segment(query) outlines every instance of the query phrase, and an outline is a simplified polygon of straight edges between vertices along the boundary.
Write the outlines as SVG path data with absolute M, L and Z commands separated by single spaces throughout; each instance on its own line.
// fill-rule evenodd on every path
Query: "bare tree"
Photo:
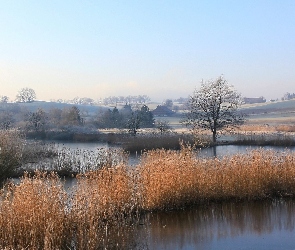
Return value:
M 73 106 L 69 108 L 65 108 L 62 112 L 61 116 L 62 122 L 63 125 L 67 125 L 78 126 L 83 125 L 83 118 L 81 117 L 81 113 L 79 108 L 77 106 Z
M 171 99 L 166 99 L 163 104 L 165 106 L 169 108 L 170 109 L 172 109 L 173 105 L 173 100 Z
M 16 101 L 21 102 L 32 102 L 36 99 L 36 95 L 34 90 L 30 88 L 22 88 L 19 92 L 17 96 L 16 97 Z
M 129 133 L 134 136 L 137 134 L 138 129 L 140 129 L 140 116 L 139 112 L 132 112 L 131 115 L 127 121 L 127 125 L 126 123 Z
M 232 86 L 221 76 L 215 80 L 211 80 L 201 83 L 200 89 L 195 90 L 194 94 L 190 98 L 188 106 L 189 107 L 189 111 L 184 122 L 187 125 L 191 126 L 193 130 L 198 129 L 209 129 L 212 133 L 213 143 L 216 143 L 217 135 L 218 132 L 224 129 L 240 125 L 243 123 L 245 118 L 238 109 L 242 102 L 240 94 L 236 92 Z
M 0 96 L 0 103 L 8 103 L 9 99 L 7 96 Z
M 0 130 L 3 129 L 3 130 L 7 130 L 11 128 L 14 121 L 13 114 L 11 112 L 7 111 L 3 111 L 1 112 L 0 113 Z
M 44 110 L 40 108 L 35 112 L 29 112 L 27 115 L 27 127 L 28 129 L 32 129 L 36 131 L 41 131 L 45 129 L 45 127 L 47 120 L 47 116 Z
M 163 120 L 158 120 L 156 123 L 156 127 L 160 132 L 161 135 L 170 131 L 171 127 L 169 123 L 169 121 Z

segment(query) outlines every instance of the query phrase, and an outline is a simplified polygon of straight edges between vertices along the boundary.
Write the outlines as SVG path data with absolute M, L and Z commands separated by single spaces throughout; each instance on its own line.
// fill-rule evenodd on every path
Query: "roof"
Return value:
M 175 114 L 175 112 L 171 110 L 167 107 L 166 106 L 158 105 L 156 109 L 152 111 L 151 111 L 154 116 L 171 116 Z

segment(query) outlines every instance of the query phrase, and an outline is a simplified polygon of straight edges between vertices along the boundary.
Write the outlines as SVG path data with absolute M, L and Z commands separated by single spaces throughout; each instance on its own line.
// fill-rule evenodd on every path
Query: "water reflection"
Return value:
M 290 147 L 276 146 L 254 146 L 232 145 L 220 145 L 214 147 L 202 148 L 198 153 L 198 157 L 221 157 L 241 153 L 245 153 L 253 150 L 262 148 L 266 150 L 271 150 L 279 152 L 286 151 L 286 150 L 295 151 L 295 146 Z M 98 149 L 105 148 L 119 148 L 117 147 L 111 146 L 107 143 L 95 142 L 66 142 L 44 141 L 47 143 L 54 143 L 60 151 L 63 148 L 68 148 L 72 150 L 78 150 L 76 149 L 83 150 L 95 151 Z M 129 154 L 129 165 L 133 165 L 133 166 L 137 165 L 140 161 L 140 154 Z
M 147 243 L 148 249 L 295 249 L 295 234 L 294 230 L 295 220 L 295 204 L 294 200 L 276 200 L 274 201 L 260 201 L 236 203 L 230 203 L 214 204 L 181 211 L 176 211 L 148 214 L 145 219 L 145 225 L 141 230 L 141 234 L 146 234 Z M 288 247 L 293 246 L 293 248 Z
M 280 152 L 288 150 L 291 151 L 295 151 L 295 147 L 270 146 L 253 146 L 233 145 L 222 145 L 213 147 L 205 148 L 204 148 L 200 150 L 199 155 L 201 157 L 221 157 L 229 155 L 239 154 L 243 154 L 249 152 L 249 151 L 259 149 L 272 150 L 275 152 Z

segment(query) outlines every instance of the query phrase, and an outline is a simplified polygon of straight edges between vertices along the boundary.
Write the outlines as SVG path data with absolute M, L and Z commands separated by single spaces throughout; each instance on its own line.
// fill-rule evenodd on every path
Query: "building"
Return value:
M 151 111 L 154 116 L 162 117 L 165 116 L 172 116 L 176 113 L 175 112 L 171 110 L 167 107 L 162 105 L 158 105 L 156 109 L 152 111 Z
M 266 101 L 266 99 L 265 98 L 261 96 L 262 97 L 254 98 L 246 98 L 248 97 L 243 98 L 243 102 L 246 104 L 262 103 L 265 103 Z

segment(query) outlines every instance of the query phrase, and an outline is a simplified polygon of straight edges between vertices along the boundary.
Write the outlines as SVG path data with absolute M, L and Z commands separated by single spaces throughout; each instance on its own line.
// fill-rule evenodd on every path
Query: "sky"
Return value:
M 14 100 L 18 92 L 25 87 L 34 89 L 39 100 L 63 99 L 72 99 L 76 97 L 89 97 L 95 100 L 111 96 L 147 95 L 154 101 L 190 96 L 199 87 L 202 80 L 217 79 L 221 74 L 242 96 L 249 97 L 265 96 L 266 100 L 280 98 L 287 92 L 295 93 L 295 0 L 205 0 L 201 1 L 125 0 L 118 1 L 108 0 L 103 1 L 97 0 L 53 0 L 49 1 L 39 0 L 0 0 L 0 95 L 5 95 Z

